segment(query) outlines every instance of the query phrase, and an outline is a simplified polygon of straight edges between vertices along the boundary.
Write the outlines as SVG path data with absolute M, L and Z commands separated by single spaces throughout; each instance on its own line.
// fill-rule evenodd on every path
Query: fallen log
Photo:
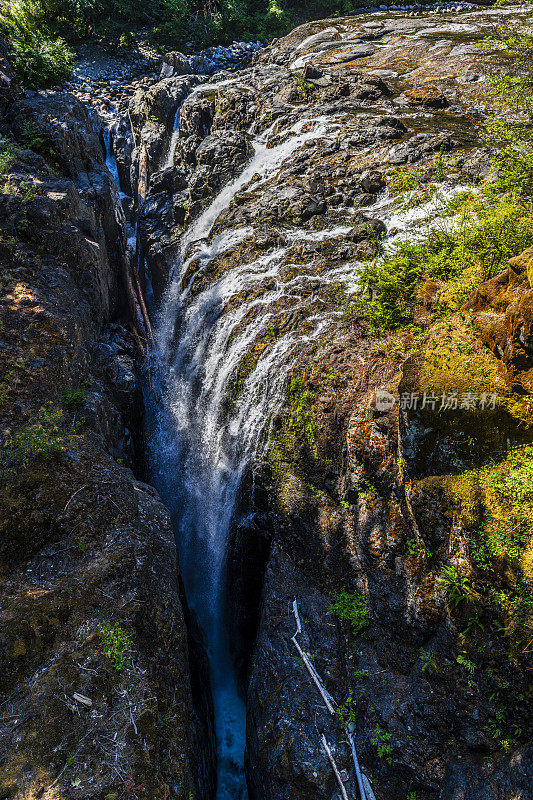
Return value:
M 345 787 L 341 778 L 340 773 L 337 766 L 327 742 L 324 734 L 322 734 L 322 743 L 323 745 L 331 765 L 337 780 L 342 796 L 343 800 L 349 800 Z
M 355 769 L 361 800 L 367 800 L 363 778 L 360 768 L 353 735 L 355 731 L 355 726 L 353 722 L 348 725 L 348 739 L 351 751 Z

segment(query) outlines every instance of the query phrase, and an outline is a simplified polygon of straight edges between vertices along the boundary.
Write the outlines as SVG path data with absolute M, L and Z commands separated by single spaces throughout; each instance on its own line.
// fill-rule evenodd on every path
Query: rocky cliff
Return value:
M 350 796 L 356 793 L 356 776 L 346 731 L 353 724 L 360 760 L 378 798 L 528 798 L 532 781 L 527 640 L 512 644 L 513 608 L 529 608 L 531 579 L 529 550 L 521 543 L 522 568 L 502 553 L 481 564 L 482 531 L 493 509 L 506 509 L 497 487 L 529 465 L 529 451 L 511 449 L 531 442 L 528 253 L 511 261 L 508 270 L 478 287 L 462 308 L 443 317 L 435 315 L 437 287 L 427 281 L 420 290 L 416 314 L 422 325 L 384 334 L 372 327 L 362 306 L 372 300 L 357 285 L 357 265 L 378 255 L 380 238 L 415 236 L 422 225 L 435 224 L 441 209 L 428 184 L 449 198 L 463 186 L 475 187 L 489 174 L 490 154 L 478 135 L 491 108 L 488 74 L 506 68 L 495 51 L 481 45 L 502 18 L 523 24 L 527 8 L 440 16 L 382 14 L 307 24 L 265 50 L 246 71 L 216 76 L 188 95 L 177 118 L 179 136 L 163 171 L 153 170 L 143 226 L 147 258 L 158 297 L 172 271 L 182 313 L 219 321 L 208 347 L 222 346 L 225 372 L 224 395 L 215 402 L 204 388 L 213 412 L 234 433 L 266 409 L 272 414 L 269 438 L 241 489 L 229 551 L 228 607 L 236 661 L 247 702 L 247 776 L 253 800 L 336 797 L 337 782 L 320 738 L 324 732 Z M 296 598 L 302 623 L 301 646 L 340 709 L 331 716 L 291 639 L 296 631 L 292 600 Z M 442 393 L 498 396 L 497 405 L 441 407 Z M 413 174 L 418 195 L 406 208 L 393 194 L 394 179 Z M 169 76 L 142 99 L 159 107 L 158 92 L 182 85 L 183 78 Z M 469 593 L 452 600 L 447 578 Z
M 143 458 L 139 446 L 143 407 L 136 343 L 127 325 L 123 276 L 126 251 L 124 218 L 116 186 L 106 167 L 98 122 L 81 102 L 65 92 L 20 93 L 5 66 L 1 99 L 2 173 L 0 240 L 1 280 L 0 336 L 2 353 L 0 401 L 2 452 L 0 467 L 0 685 L 0 795 L 5 798 L 114 798 L 130 796 L 190 798 L 210 796 L 213 759 L 201 664 L 186 625 L 175 545 L 168 514 L 154 489 L 133 477 Z
M 531 7 L 496 10 L 385 12 L 306 24 L 257 54 L 249 67 L 210 75 L 185 75 L 181 54 L 166 55 L 161 79 L 140 85 L 110 135 L 123 193 L 137 197 L 123 200 L 131 221 L 137 216 L 156 339 L 145 393 L 155 416 L 182 424 L 185 412 L 205 428 L 189 436 L 221 485 L 219 496 L 232 512 L 225 552 L 224 602 L 237 676 L 247 703 L 246 768 L 250 800 L 313 800 L 358 795 L 358 778 L 350 743 L 352 737 L 366 781 L 377 800 L 528 800 L 533 782 L 531 739 L 531 510 L 532 440 L 531 242 L 527 228 L 503 247 L 494 275 L 473 267 L 465 289 L 423 272 L 408 302 L 415 318 L 387 328 L 368 315 L 379 290 L 360 279 L 362 265 L 383 260 L 383 248 L 440 227 L 450 199 L 478 192 L 491 173 L 491 152 L 479 135 L 493 106 L 488 76 L 510 67 L 493 46 L 482 46 L 500 21 L 523 27 Z M 2 201 L 2 452 L 0 492 L 2 625 L 2 798 L 212 797 L 215 736 L 202 645 L 184 599 L 168 513 L 153 488 L 141 481 L 143 408 L 138 341 L 129 331 L 123 279 L 128 257 L 124 217 L 92 114 L 68 93 L 19 94 L 9 79 L 1 85 L 2 131 L 13 140 Z M 167 439 L 151 448 L 163 462 L 171 448 Z M 212 497 L 199 489 L 198 509 Z

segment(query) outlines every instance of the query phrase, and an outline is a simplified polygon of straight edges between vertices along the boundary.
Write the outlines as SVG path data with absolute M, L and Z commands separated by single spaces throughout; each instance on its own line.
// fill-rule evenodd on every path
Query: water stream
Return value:
M 343 279 L 350 291 L 357 285 L 353 262 L 316 276 L 300 264 L 288 281 L 279 274 L 290 246 L 300 241 L 321 241 L 346 234 L 350 225 L 337 225 L 329 230 L 313 231 L 299 229 L 285 230 L 283 244 L 248 261 L 242 260 L 200 291 L 192 291 L 195 280 L 220 254 L 229 253 L 254 232 L 248 225 L 210 236 L 216 220 L 229 206 L 236 194 L 253 180 L 254 190 L 275 175 L 294 151 L 319 138 L 335 139 L 339 131 L 335 118 L 303 117 L 285 131 L 282 139 L 274 138 L 275 124 L 255 137 L 252 143 L 253 155 L 238 177 L 227 184 L 183 235 L 166 294 L 156 318 L 156 348 L 153 358 L 155 377 L 162 403 L 156 403 L 150 391 L 146 392 L 147 438 L 152 479 L 172 515 L 188 602 L 202 629 L 211 667 L 218 759 L 217 800 L 245 800 L 247 793 L 244 773 L 245 705 L 238 693 L 224 617 L 225 579 L 228 542 L 239 486 L 247 468 L 265 443 L 269 420 L 283 405 L 287 372 L 293 356 L 305 342 L 318 337 L 328 324 L 327 317 L 309 310 L 309 284 Z M 279 310 L 279 300 L 288 311 L 307 310 L 306 322 L 272 339 L 260 353 L 237 398 L 228 406 L 228 392 L 232 377 L 259 334 L 264 333 Z M 384 219 L 395 233 L 420 222 L 416 214 L 400 215 L 385 194 L 367 213 Z M 170 165 L 179 135 L 179 108 L 166 162 Z M 207 84 L 202 84 L 194 92 L 206 92 Z
M 234 195 L 252 179 L 260 183 L 276 172 L 288 156 L 307 141 L 323 135 L 330 120 L 299 121 L 283 141 L 269 148 L 270 127 L 253 141 L 254 154 L 242 173 L 225 187 L 183 236 L 173 275 L 157 323 L 157 352 L 160 383 L 164 402 L 152 417 L 150 438 L 154 480 L 174 518 L 187 597 L 204 631 L 211 666 L 218 751 L 218 800 L 240 800 L 247 796 L 244 776 L 245 706 L 238 694 L 223 618 L 227 543 L 238 490 L 244 472 L 264 438 L 265 422 L 282 402 L 287 355 L 297 342 L 294 334 L 280 337 L 258 362 L 229 418 L 224 414 L 228 382 L 260 330 L 268 324 L 270 304 L 284 293 L 281 285 L 251 303 L 243 303 L 224 313 L 225 304 L 245 287 L 277 274 L 284 249 L 233 269 L 194 298 L 183 279 L 194 257 L 200 271 L 218 255 L 233 248 L 249 234 L 251 229 L 241 228 L 207 239 L 220 213 L 228 207 Z M 248 313 L 255 304 L 257 313 Z

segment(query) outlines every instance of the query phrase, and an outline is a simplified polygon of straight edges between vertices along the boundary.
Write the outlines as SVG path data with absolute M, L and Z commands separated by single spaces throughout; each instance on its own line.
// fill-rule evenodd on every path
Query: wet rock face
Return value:
M 182 606 L 176 550 L 168 514 L 154 489 L 133 477 L 143 407 L 135 341 L 124 324 L 121 267 L 125 256 L 124 221 L 115 185 L 106 168 L 96 123 L 83 105 L 68 94 L 48 92 L 12 98 L 1 121 L 19 139 L 13 164 L 9 166 L 11 191 L 0 196 L 2 297 L 0 301 L 2 372 L 0 487 L 0 795 L 6 799 L 49 795 L 49 789 L 73 798 L 118 797 L 131 785 L 153 798 L 211 797 L 213 756 L 209 743 L 209 706 L 203 671 L 196 663 L 195 682 L 191 685 L 189 639 Z M 40 154 L 28 148 L 28 129 Z M 203 721 L 195 711 L 203 701 Z
M 306 577 L 278 551 L 271 556 L 265 579 L 262 618 L 255 645 L 253 674 L 248 688 L 247 743 L 247 776 L 251 797 L 305 798 L 334 796 L 337 788 L 326 753 L 317 751 L 316 741 L 317 731 L 324 734 L 332 746 L 336 762 L 345 775 L 349 774 L 351 758 L 348 742 L 339 740 L 337 719 L 320 708 L 320 701 L 309 703 L 310 678 L 307 674 L 302 678 L 303 662 L 291 640 L 296 630 L 296 622 L 290 610 L 294 595 L 298 597 L 299 611 L 305 621 L 305 635 L 299 641 L 304 650 L 313 652 L 313 665 L 321 676 L 326 689 L 347 694 L 345 667 L 334 631 L 334 624 L 328 614 L 331 599 L 309 583 Z M 355 794 L 356 786 L 353 780 L 346 783 L 347 792 Z
M 398 411 L 400 393 L 420 390 L 424 352 L 401 367 L 395 337 L 379 342 L 353 303 L 359 261 L 375 258 L 381 234 L 395 235 L 397 206 L 382 192 L 392 170 L 411 165 L 424 166 L 436 180 L 439 157 L 458 155 L 457 181 L 486 175 L 490 154 L 477 147 L 477 123 L 488 109 L 483 87 L 491 53 L 476 46 L 493 25 L 493 15 L 482 11 L 450 17 L 385 15 L 311 23 L 273 44 L 239 75 L 215 74 L 211 85 L 190 93 L 183 104 L 172 168 L 154 174 L 145 212 L 147 258 L 161 297 L 170 268 L 182 265 L 179 282 L 196 314 L 228 322 L 223 354 L 228 365 L 240 345 L 219 414 L 231 423 L 250 396 L 260 406 L 263 391 L 289 368 L 289 398 L 283 411 L 275 404 L 269 455 L 256 468 L 261 497 L 255 505 L 239 499 L 229 557 L 227 593 L 241 684 L 248 682 L 247 770 L 251 800 L 334 798 L 339 791 L 320 739 L 326 736 L 350 796 L 357 794 L 355 772 L 342 721 L 352 721 L 360 760 L 378 798 L 433 800 L 526 798 L 532 765 L 523 698 L 528 694 L 524 662 L 510 659 L 495 629 L 487 637 L 492 678 L 468 671 L 461 636 L 474 615 L 465 609 L 453 620 L 435 577 L 451 554 L 466 564 L 465 532 L 447 506 L 436 478 L 442 468 L 468 469 L 475 465 L 468 445 L 452 419 Z M 512 373 L 524 388 L 531 376 L 528 259 L 479 291 L 470 303 L 492 367 Z M 489 733 L 495 712 L 492 697 L 497 681 L 517 687 L 511 713 L 521 732 L 506 754 Z M 299 640 L 328 691 L 344 709 L 340 716 L 329 714 L 291 639 L 296 629 L 291 603 L 298 599 L 303 629 Z M 329 611 L 335 595 L 342 592 L 367 598 L 370 625 L 358 631 Z M 485 447 L 473 455 L 481 461 L 489 448 L 499 452 L 510 431 L 497 415 L 488 418 Z M 247 608 L 247 592 L 265 570 L 257 636 L 252 649 L 256 613 Z M 207 210 L 216 221 L 201 242 L 181 236 Z M 377 409 L 373 398 L 377 389 L 391 393 L 394 408 Z M 428 286 L 420 305 L 434 301 L 435 287 Z

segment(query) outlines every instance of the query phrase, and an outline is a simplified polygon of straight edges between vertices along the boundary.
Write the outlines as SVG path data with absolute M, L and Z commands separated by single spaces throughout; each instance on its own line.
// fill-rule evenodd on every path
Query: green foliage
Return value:
M 419 542 L 415 537 L 407 539 L 406 544 L 406 548 L 407 552 L 411 558 L 416 558 L 422 551 Z
M 424 238 L 416 242 L 404 241 L 390 249 L 382 262 L 364 265 L 360 279 L 371 291 L 371 299 L 362 304 L 375 328 L 394 329 L 406 326 L 414 320 L 417 300 L 417 290 L 424 280 L 442 282 L 440 310 L 459 307 L 476 284 L 493 276 L 506 267 L 508 259 L 531 244 L 533 223 L 533 207 L 512 196 L 488 196 L 483 195 L 463 197 L 459 209 L 455 203 L 447 211 L 448 216 L 454 215 L 453 224 L 429 231 Z
M 365 501 L 370 500 L 378 496 L 377 490 L 370 482 L 365 480 L 358 485 L 357 489 L 358 495 L 360 499 Z
M 11 61 L 19 79 L 26 88 L 39 89 L 59 85 L 66 79 L 72 70 L 74 63 L 74 53 L 61 38 L 50 39 L 36 34 L 22 39 L 17 37 L 11 41 Z
M 64 390 L 62 393 L 63 403 L 71 410 L 75 411 L 86 403 L 87 397 L 87 391 L 89 387 L 88 383 L 84 382 L 74 390 Z
M 456 607 L 471 597 L 470 583 L 468 577 L 461 572 L 456 566 L 444 566 L 442 570 L 438 581 L 441 588 L 445 591 L 449 605 L 453 608 L 458 608 Z
M 386 180 L 390 195 L 394 197 L 401 196 L 406 196 L 403 206 L 406 209 L 419 205 L 431 199 L 436 190 L 436 181 L 442 182 L 445 177 L 445 168 L 453 163 L 452 159 L 445 158 L 441 150 L 430 162 L 417 166 L 400 166 L 392 168 L 386 176 Z
M 0 180 L 2 180 L 8 172 L 15 158 L 15 154 L 13 145 L 5 139 L 0 137 Z
M 295 71 L 294 76 L 298 89 L 299 93 L 304 100 L 308 99 L 312 95 L 316 88 L 313 84 L 306 80 L 301 72 Z
M 31 80 L 36 86 L 37 76 L 33 68 L 26 73 L 22 59 L 23 53 L 48 64 L 46 81 L 54 83 L 63 75 L 64 64 L 60 63 L 58 50 L 62 39 L 75 44 L 91 36 L 105 37 L 115 42 L 120 47 L 131 47 L 135 44 L 131 34 L 131 26 L 150 26 L 152 43 L 162 50 L 179 47 L 185 50 L 192 44 L 195 48 L 238 39 L 248 40 L 283 35 L 304 18 L 310 19 L 327 16 L 333 13 L 348 13 L 362 3 L 358 0 L 314 0 L 309 4 L 287 0 L 221 0 L 213 3 L 202 0 L 154 0 L 148 4 L 140 0 L 7 0 L 0 20 L 10 40 L 16 42 L 17 66 L 24 80 Z M 64 55 L 68 55 L 70 49 L 63 44 Z
M 392 738 L 390 732 L 383 730 L 380 725 L 376 725 L 374 736 L 371 737 L 371 742 L 376 749 L 378 758 L 386 760 L 389 765 L 393 764 L 391 759 L 392 748 L 388 741 Z
M 344 703 L 338 706 L 336 713 L 342 728 L 346 731 L 351 724 L 355 724 L 356 720 L 356 701 L 353 696 L 353 692 L 350 691 L 347 698 Z
M 132 49 L 135 43 L 135 38 L 131 31 L 124 31 L 120 34 L 119 41 L 119 47 L 126 49 Z
M 72 70 L 74 61 L 74 53 L 63 38 L 54 32 L 52 22 L 54 18 L 55 6 L 53 0 L 10 0 L 0 11 L 0 29 L 6 34 L 10 47 L 10 60 L 19 79 L 26 88 L 38 89 L 61 84 Z
M 358 633 L 368 627 L 370 623 L 370 615 L 367 600 L 359 593 L 340 592 L 334 595 L 334 601 L 328 612 L 334 614 L 351 625 L 354 632 Z
M 47 461 L 65 450 L 72 444 L 73 438 L 62 431 L 63 415 L 61 410 L 43 407 L 31 416 L 29 422 L 14 433 L 8 436 L 2 454 L 2 461 L 4 466 L 9 469 L 18 466 L 26 467 L 32 461 L 36 459 Z
M 22 126 L 22 131 L 20 137 L 20 143 L 25 147 L 40 153 L 48 143 L 48 137 L 44 135 L 38 124 L 33 120 L 26 120 Z
M 100 627 L 99 633 L 102 640 L 101 649 L 102 654 L 110 660 L 115 670 L 120 671 L 124 668 L 128 660 L 128 656 L 132 648 L 132 636 L 117 623 L 113 623 L 106 621 Z
M 533 33 L 527 29 L 516 32 L 507 22 L 497 28 L 493 37 L 487 42 L 487 46 L 495 47 L 508 62 L 508 70 L 491 76 L 492 92 L 499 109 L 487 125 L 487 135 L 494 150 L 492 162 L 495 170 L 494 188 L 499 191 L 529 196 L 533 194 Z
M 460 653 L 456 659 L 457 663 L 465 669 L 471 678 L 475 675 L 476 666 L 473 661 L 470 660 L 465 653 Z
M 444 567 L 438 580 L 440 586 L 446 593 L 450 607 L 454 610 L 470 600 L 495 609 L 501 621 L 500 629 L 510 640 L 523 648 L 533 638 L 533 446 L 527 445 L 512 449 L 502 461 L 471 470 L 459 475 L 448 475 L 423 481 L 430 492 L 432 481 L 453 514 L 468 535 L 470 558 L 476 571 L 469 578 L 453 565 Z M 474 634 L 474 629 L 484 630 L 478 617 L 470 621 L 466 634 Z
M 533 34 L 528 31 L 517 32 L 503 25 L 488 43 L 489 47 L 498 49 L 502 57 L 508 58 L 509 70 L 492 76 L 492 95 L 499 109 L 485 128 L 484 137 L 493 150 L 492 175 L 477 194 L 463 195 L 443 208 L 442 216 L 448 216 L 450 223 L 444 229 L 431 231 L 415 242 L 404 242 L 389 250 L 380 262 L 365 265 L 360 276 L 370 291 L 370 300 L 361 304 L 375 328 L 396 329 L 409 325 L 416 316 L 418 290 L 426 280 L 442 283 L 434 309 L 435 313 L 445 313 L 447 309 L 458 309 L 476 286 L 506 268 L 507 260 L 532 244 L 533 211 Z M 442 180 L 448 162 L 441 152 L 431 163 L 416 167 L 402 167 L 391 171 L 387 177 L 390 194 L 411 193 L 416 202 L 426 200 L 424 192 L 416 191 L 432 177 Z
M 359 669 L 361 670 L 354 670 L 354 677 L 357 679 L 362 679 L 367 678 L 369 674 L 368 670 L 364 669 Z
M 428 650 L 424 650 L 421 647 L 419 657 L 422 664 L 422 671 L 431 674 L 438 672 L 438 666 L 437 661 L 435 655 Z

